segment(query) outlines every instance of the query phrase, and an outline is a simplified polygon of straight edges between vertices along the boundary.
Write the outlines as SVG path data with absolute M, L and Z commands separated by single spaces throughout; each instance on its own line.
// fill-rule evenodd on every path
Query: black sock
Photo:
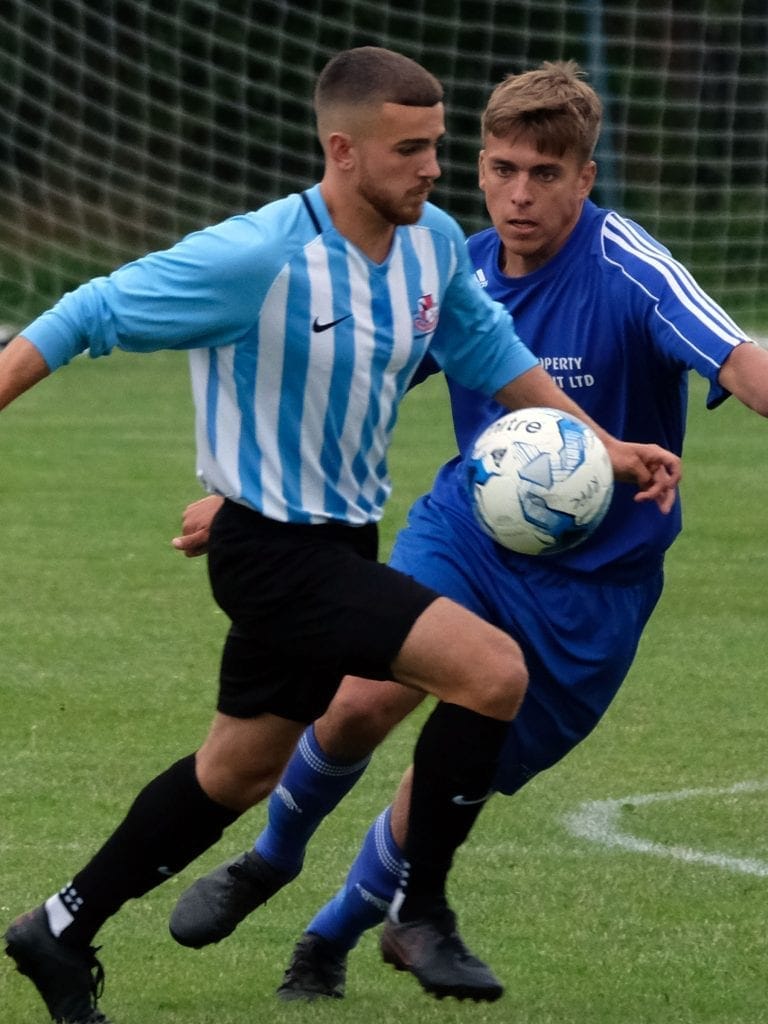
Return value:
M 436 913 L 446 907 L 446 882 L 455 852 L 467 837 L 491 790 L 502 745 L 507 734 L 509 723 L 484 716 L 453 704 L 439 703 L 423 727 L 414 752 L 414 776 L 404 855 L 406 861 L 397 911 L 399 921 L 406 921 Z
M 239 813 L 213 801 L 201 788 L 195 775 L 195 755 L 189 755 L 173 765 L 154 779 L 139 793 L 122 822 L 91 860 L 60 893 L 57 899 L 48 902 L 49 919 L 55 935 L 60 933 L 63 941 L 79 944 L 89 943 L 105 920 L 116 912 L 127 899 L 140 897 L 180 870 L 216 842 L 226 827 L 239 818 Z

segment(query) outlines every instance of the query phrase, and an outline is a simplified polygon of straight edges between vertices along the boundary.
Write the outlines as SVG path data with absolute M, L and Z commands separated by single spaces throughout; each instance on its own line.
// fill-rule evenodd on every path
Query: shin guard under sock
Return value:
M 339 948 L 349 950 L 354 947 L 365 930 L 374 927 L 383 921 L 400 879 L 402 864 L 402 854 L 392 835 L 390 826 L 391 808 L 387 808 L 372 824 L 342 887 L 333 899 L 318 912 L 305 930 L 322 936 Z
M 196 777 L 194 755 L 189 755 L 173 765 L 154 779 L 139 793 L 122 822 L 91 860 L 60 893 L 48 900 L 46 906 L 52 932 L 66 941 L 78 944 L 89 943 L 104 921 L 118 910 L 127 899 L 140 897 L 183 868 L 218 840 L 226 827 L 239 818 L 239 813 L 213 801 L 201 788 Z
M 323 820 L 352 788 L 362 775 L 370 760 L 369 756 L 354 762 L 340 760 L 329 757 L 318 744 L 313 726 L 309 726 L 302 736 L 297 747 L 268 803 L 268 825 L 254 842 L 254 849 L 276 869 L 293 873 L 301 868 L 307 843 Z
M 414 773 L 404 857 L 403 876 L 393 911 L 399 921 L 413 920 L 446 907 L 445 886 L 456 849 L 464 842 L 485 802 L 491 794 L 501 749 L 510 723 L 478 714 L 457 705 L 439 703 L 424 726 L 414 752 Z

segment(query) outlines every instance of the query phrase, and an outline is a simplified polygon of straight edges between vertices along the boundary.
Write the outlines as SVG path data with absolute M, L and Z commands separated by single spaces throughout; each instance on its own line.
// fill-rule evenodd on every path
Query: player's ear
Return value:
M 588 197 L 595 183 L 597 170 L 597 166 L 594 160 L 590 160 L 585 163 L 582 168 L 580 174 L 580 181 L 582 194 L 584 198 Z
M 478 185 L 481 190 L 484 190 L 485 172 L 485 149 L 480 149 L 478 156 Z
M 331 133 L 328 138 L 327 148 L 328 158 L 334 162 L 341 170 L 350 170 L 354 164 L 354 149 L 352 137 L 348 133 L 336 131 Z

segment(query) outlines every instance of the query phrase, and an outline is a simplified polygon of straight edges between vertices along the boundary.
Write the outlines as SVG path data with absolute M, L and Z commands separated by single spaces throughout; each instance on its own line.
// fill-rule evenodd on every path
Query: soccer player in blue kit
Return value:
M 714 408 L 731 393 L 762 416 L 768 415 L 768 354 L 749 339 L 658 242 L 637 225 L 588 199 L 597 173 L 593 155 L 601 120 L 601 102 L 573 62 L 547 62 L 538 69 L 508 78 L 493 91 L 483 116 L 479 179 L 493 226 L 468 239 L 469 256 L 481 285 L 511 311 L 521 335 L 559 384 L 615 435 L 660 444 L 680 453 L 684 435 L 688 371 L 695 370 L 710 382 L 707 404 Z M 514 554 L 494 544 L 475 523 L 468 498 L 463 460 L 477 434 L 505 411 L 495 402 L 447 375 L 459 454 L 439 470 L 431 491 L 415 503 L 393 549 L 390 564 L 467 607 L 515 638 L 524 652 L 530 678 L 521 709 L 510 725 L 492 790 L 509 796 L 562 758 L 594 729 L 628 673 L 641 635 L 662 591 L 664 555 L 681 527 L 679 499 L 671 516 L 634 501 L 630 489 L 620 483 L 605 521 L 584 545 L 557 555 L 532 557 Z M 197 946 L 223 938 L 252 910 L 298 873 L 313 830 L 362 774 L 371 750 L 423 697 L 387 682 L 375 688 L 358 679 L 346 679 L 324 717 L 308 729 L 270 801 L 268 825 L 251 850 L 214 870 L 182 894 L 170 922 L 178 941 Z M 425 950 L 398 910 L 404 842 L 417 822 L 426 833 L 441 831 L 425 786 L 410 793 L 411 774 L 407 771 L 393 804 L 374 821 L 340 892 L 311 920 L 297 945 L 278 994 L 285 999 L 343 996 L 347 956 L 364 930 L 388 917 L 381 936 L 383 959 L 410 970 L 429 993 L 495 999 L 502 993 L 501 983 L 460 949 Z M 193 554 L 205 544 L 210 498 L 189 506 L 177 546 Z M 439 776 L 457 755 L 449 746 L 420 770 Z M 442 885 L 451 862 L 442 863 Z
M 0 409 L 85 349 L 94 358 L 114 350 L 188 349 L 195 405 L 198 473 L 206 488 L 225 499 L 210 534 L 209 570 L 214 597 L 232 621 L 222 656 L 216 717 L 199 751 L 182 758 L 142 789 L 117 829 L 66 885 L 6 929 L 7 952 L 37 989 L 55 1022 L 106 1024 L 97 1003 L 102 971 L 91 942 L 100 928 L 128 899 L 140 897 L 209 848 L 241 813 L 271 793 L 307 724 L 323 714 L 345 674 L 396 680 L 441 698 L 429 743 L 468 747 L 448 787 L 461 794 L 486 791 L 509 722 L 524 694 L 528 674 L 518 642 L 468 609 L 377 560 L 377 523 L 390 490 L 386 456 L 400 401 L 427 350 L 452 377 L 512 408 L 548 403 L 580 416 L 582 410 L 551 380 L 517 336 L 508 312 L 485 295 L 471 272 L 461 228 L 426 200 L 440 171 L 436 153 L 445 128 L 441 84 L 419 64 L 391 51 L 364 46 L 338 54 L 319 75 L 313 102 L 325 158 L 324 178 L 312 188 L 188 236 L 165 252 L 154 253 L 80 286 L 32 323 L 0 353 Z M 668 510 L 674 503 L 680 458 L 656 445 L 619 441 L 594 424 L 607 444 L 617 478 L 636 483 L 638 500 Z M 404 915 L 429 947 L 444 941 L 428 895 L 411 906 L 406 894 Z M 417 849 L 412 858 L 428 876 L 429 866 Z M 417 751 L 414 790 L 420 785 L 420 756 Z M 416 871 L 412 888 L 418 898 L 421 882 Z

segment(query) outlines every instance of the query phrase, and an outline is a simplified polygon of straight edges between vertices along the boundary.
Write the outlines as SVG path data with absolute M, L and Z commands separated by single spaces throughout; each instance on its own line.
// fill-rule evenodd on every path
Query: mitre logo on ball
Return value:
M 490 425 L 476 440 L 467 463 L 467 483 L 474 513 L 483 530 L 498 543 L 513 551 L 532 555 L 565 551 L 581 543 L 591 535 L 605 516 L 613 494 L 614 478 L 611 462 L 605 447 L 591 428 L 576 418 L 556 409 L 539 407 L 509 412 Z

